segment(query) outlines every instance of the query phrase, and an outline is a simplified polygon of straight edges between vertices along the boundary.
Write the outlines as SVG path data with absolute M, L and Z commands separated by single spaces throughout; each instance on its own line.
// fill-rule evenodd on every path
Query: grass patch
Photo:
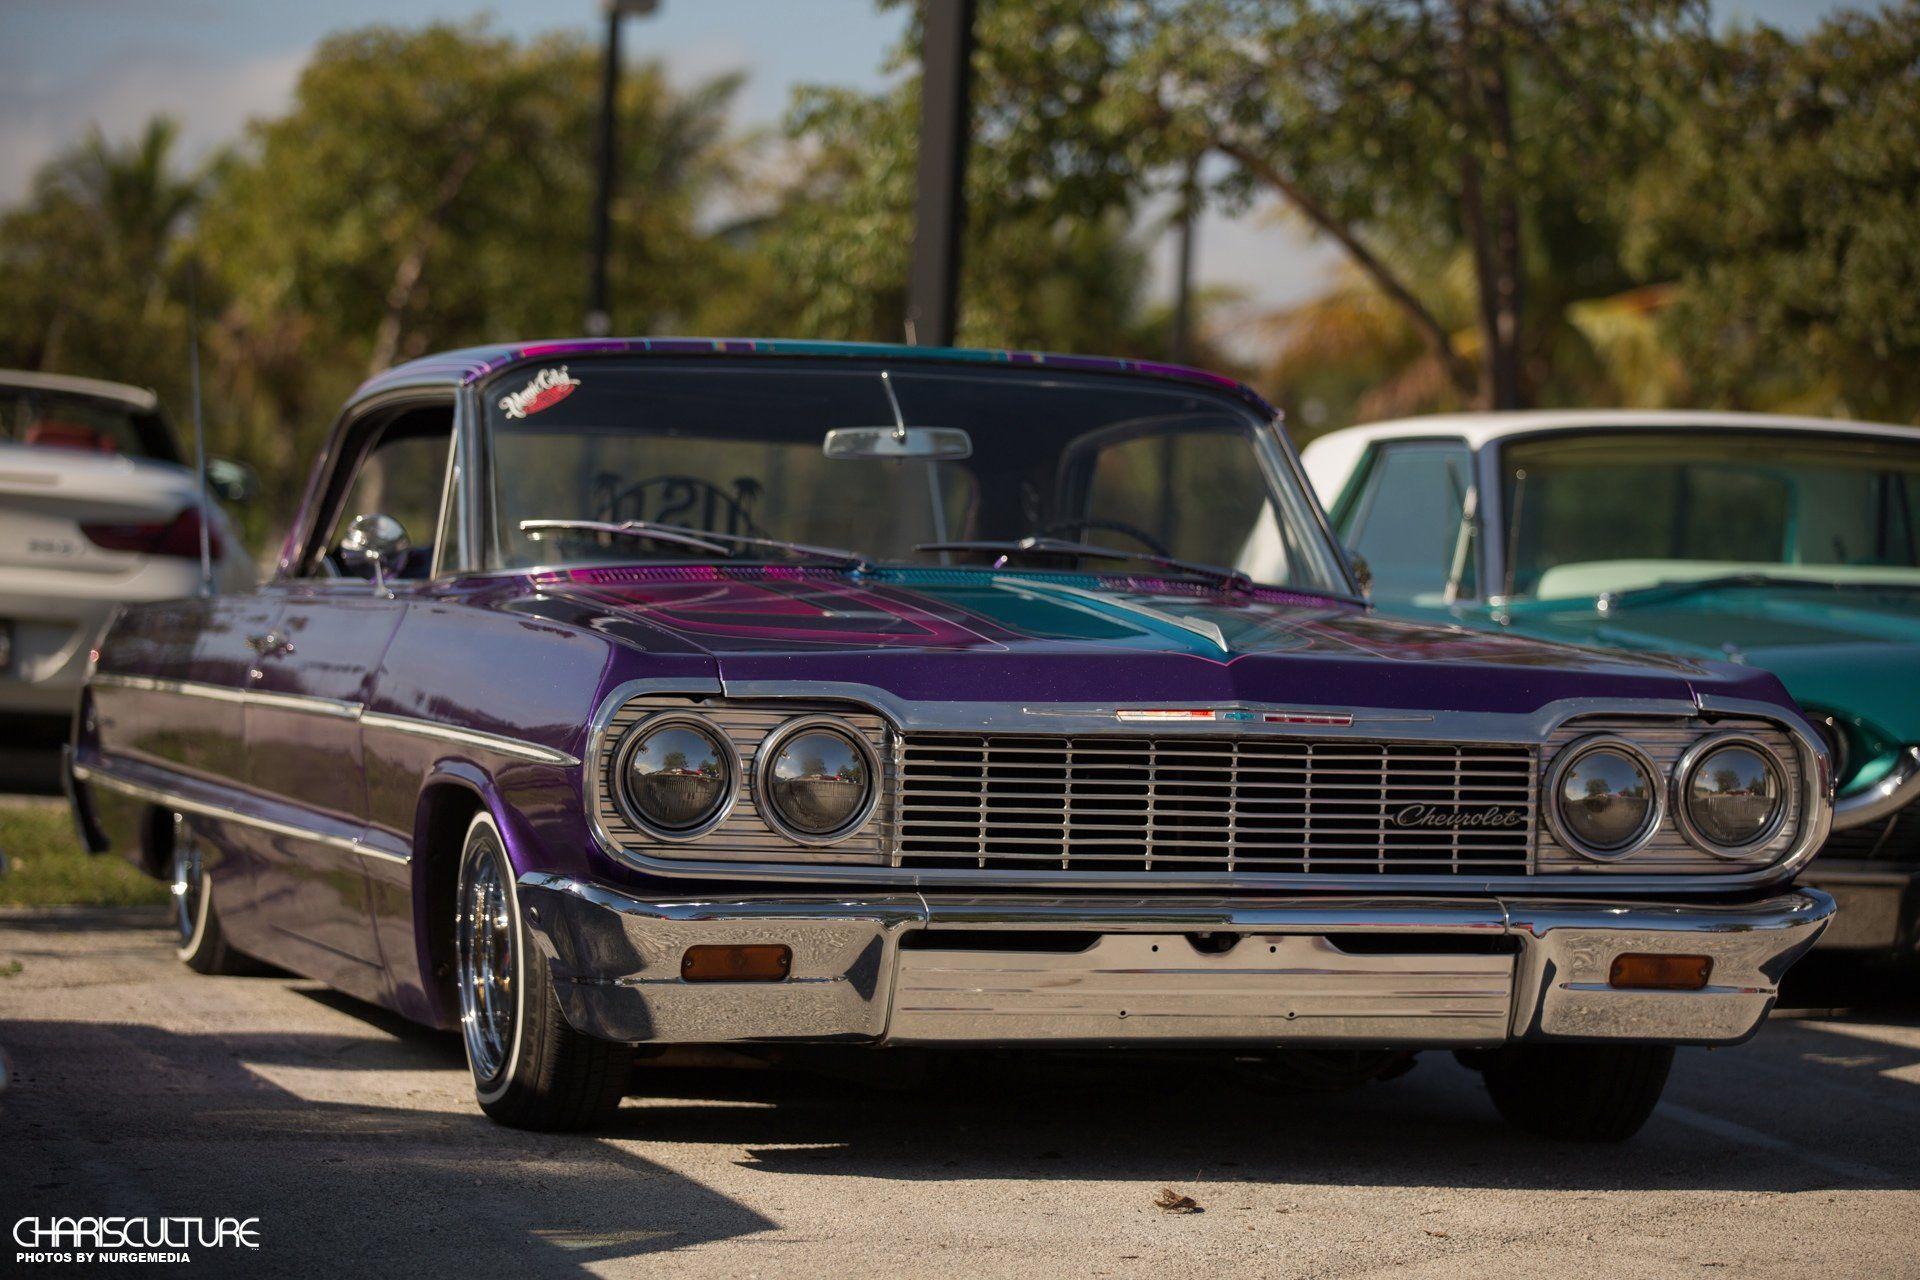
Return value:
M 167 888 L 138 871 L 117 853 L 90 855 L 80 847 L 67 806 L 61 800 L 11 799 L 0 802 L 0 854 L 5 854 L 6 868 L 0 875 L 0 906 L 103 906 L 165 903 Z

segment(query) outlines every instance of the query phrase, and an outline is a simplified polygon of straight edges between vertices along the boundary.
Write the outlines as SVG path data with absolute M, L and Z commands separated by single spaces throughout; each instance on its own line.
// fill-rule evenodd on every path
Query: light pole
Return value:
M 606 336 L 611 330 L 607 281 L 611 234 L 611 202 L 616 179 L 618 89 L 621 70 L 620 35 L 622 18 L 647 16 L 658 10 L 660 0 L 603 0 L 606 19 L 605 58 L 598 130 L 598 184 L 593 216 L 593 227 L 587 308 L 583 327 L 589 336 Z
M 946 347 L 954 341 L 961 236 L 965 210 L 964 177 L 969 132 L 974 0 L 926 0 L 923 19 L 922 114 L 917 171 L 917 215 L 909 282 L 907 327 L 909 343 Z

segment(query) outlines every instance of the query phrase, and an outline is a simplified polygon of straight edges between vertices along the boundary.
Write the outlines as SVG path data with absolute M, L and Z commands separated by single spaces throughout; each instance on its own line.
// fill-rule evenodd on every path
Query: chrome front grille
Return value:
M 1272 738 L 961 735 L 910 735 L 901 745 L 896 782 L 896 865 L 911 868 L 1129 873 L 1525 874 L 1534 838 L 1534 751 L 1526 746 Z M 1519 823 L 1490 829 L 1474 821 L 1494 814 L 1514 821 Z

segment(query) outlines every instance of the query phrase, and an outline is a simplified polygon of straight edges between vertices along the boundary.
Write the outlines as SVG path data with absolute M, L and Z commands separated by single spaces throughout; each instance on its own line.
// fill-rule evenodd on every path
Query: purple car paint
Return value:
M 1822 927 L 1823 899 L 1778 893 L 1824 820 L 1826 758 L 1772 676 L 1723 664 L 1566 646 L 1378 617 L 1350 589 L 1312 498 L 1291 491 L 1290 555 L 1332 566 L 1319 587 L 1304 578 L 1250 585 L 1167 568 L 1024 563 L 1018 550 L 991 564 L 740 562 L 646 542 L 646 525 L 572 535 L 593 560 L 514 567 L 490 512 L 517 476 L 496 470 L 490 402 L 554 368 L 601 385 L 604 370 L 691 369 L 704 378 L 764 368 L 956 373 L 998 390 L 1087 385 L 1089 396 L 1177 395 L 1201 430 L 1251 432 L 1281 487 L 1298 485 L 1274 411 L 1247 387 L 1205 372 L 1131 360 L 776 341 L 654 339 L 549 342 L 456 351 L 397 367 L 362 386 L 321 453 L 273 579 L 253 593 L 130 609 L 106 638 L 76 721 L 71 767 L 76 810 L 94 848 L 115 847 L 216 916 L 223 943 L 438 1026 L 464 1026 L 488 1107 L 455 902 L 471 890 L 462 848 L 477 813 L 497 827 L 523 930 L 573 1032 L 617 1041 L 943 1040 L 960 1032 L 890 995 L 912 967 L 900 932 L 939 931 L 958 894 L 989 895 L 965 919 L 1025 929 L 1057 910 L 1108 938 L 1142 937 L 1158 918 L 1212 920 L 1232 933 L 1392 929 L 1422 911 L 1420 929 L 1489 930 L 1518 939 L 1492 1020 L 1519 1038 L 1587 1037 L 1597 1012 L 1565 1009 L 1526 973 L 1548 964 L 1553 931 L 1599 903 L 1698 900 L 1699 919 L 1673 908 L 1657 926 L 1727 933 L 1714 912 L 1735 912 L 1766 952 L 1724 952 L 1729 975 L 1763 963 L 1732 1015 L 1700 996 L 1630 1013 L 1631 1039 L 1724 1042 L 1750 1032 L 1781 970 Z M 1791 811 L 1754 862 L 1705 857 L 1660 825 L 1658 866 L 1573 857 L 1542 824 L 1553 763 L 1584 717 L 1615 736 L 1658 721 L 1673 742 L 1738 726 L 1777 751 Z M 1219 808 L 1238 837 L 1193 837 L 1189 810 L 1139 820 L 1144 860 L 1070 831 L 1072 798 L 1020 783 L 1053 743 L 1064 753 L 1154 750 L 1172 789 L 1226 785 L 1180 766 L 1185 751 L 1322 753 L 1331 778 L 1251 774 Z M 796 1025 L 748 1009 L 718 1023 L 657 966 L 682 927 L 693 938 L 868 936 L 842 954 L 796 942 L 795 966 L 827 965 L 806 1000 L 838 1002 Z M 445 506 L 413 557 L 394 551 L 379 577 L 341 576 L 349 487 L 387 441 L 451 439 Z M 977 744 L 982 774 L 1012 768 L 1011 782 L 981 782 L 980 831 L 1008 812 L 1060 812 L 1061 865 L 1025 864 L 994 846 L 913 861 L 914 802 L 917 759 Z M 698 789 L 723 776 L 738 798 L 709 837 L 646 836 L 626 787 L 628 725 L 721 716 L 742 745 L 732 766 L 675 758 L 672 786 Z M 818 793 L 867 786 L 869 844 L 778 838 L 773 750 L 787 706 L 849 750 L 836 773 L 802 763 Z M 1110 775 L 1067 763 L 1059 776 L 1118 812 L 1088 828 L 1099 834 L 1164 800 L 1117 798 Z M 1387 1030 L 1340 1015 L 1352 1042 L 1456 1042 L 1442 1019 Z M 1235 864 L 1235 840 L 1276 840 L 1303 817 L 1299 863 Z M 1474 824 L 1525 829 L 1511 865 L 1474 870 Z M 607 412 L 569 385 L 535 409 L 541 429 Z M 1488 751 L 1521 769 L 1517 801 L 1474 780 Z M 1361 894 L 1330 925 L 1311 916 L 1324 893 Z M 1208 1038 L 1267 1035 L 1221 1014 Z M 1367 862 L 1342 855 L 1357 832 L 1381 843 Z M 740 914 L 811 923 L 744 929 Z M 675 473 L 657 483 L 724 502 Z M 1089 439 L 1129 441 L 1132 421 Z M 1084 1039 L 1078 1022 L 1046 1035 Z

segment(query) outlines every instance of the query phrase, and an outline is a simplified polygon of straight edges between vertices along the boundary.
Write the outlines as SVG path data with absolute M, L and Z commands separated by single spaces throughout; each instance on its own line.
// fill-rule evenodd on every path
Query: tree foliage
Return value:
M 1920 5 L 1910 1 L 1875 12 L 1838 14 L 1798 41 L 1762 27 L 1685 48 L 1685 66 L 1702 90 L 1661 154 L 1633 188 L 1634 228 L 1628 252 L 1638 272 L 1680 284 L 1662 327 L 1682 354 L 1701 398 L 1738 405 L 1779 404 L 1899 420 L 1920 418 Z
M 1253 325 L 1202 324 L 1194 359 L 1224 367 L 1251 350 L 1267 389 L 1309 430 L 1359 417 L 1481 403 L 1720 403 L 1920 417 L 1920 91 L 1920 0 L 1832 19 L 1801 39 L 1760 28 L 1715 35 L 1702 0 L 979 0 L 959 334 L 966 343 L 1165 356 L 1170 316 L 1150 300 L 1147 247 L 1202 157 L 1200 200 L 1231 211 L 1268 196 L 1345 252 L 1347 265 L 1321 296 Z M 586 278 L 600 49 L 582 38 L 511 39 L 482 24 L 347 30 L 317 47 L 284 114 L 252 124 L 232 154 L 189 172 L 165 120 L 120 143 L 94 133 L 46 167 L 0 226 L 9 307 L 0 316 L 0 362 L 155 385 L 175 411 L 185 402 L 188 279 L 199 280 L 213 445 L 260 468 L 269 497 L 249 515 L 256 537 L 285 510 L 339 402 L 368 371 L 430 349 L 579 330 Z M 631 67 L 624 84 L 612 285 L 615 330 L 900 339 L 913 230 L 919 96 L 917 23 L 911 20 L 879 92 L 803 88 L 772 154 L 729 122 L 737 76 L 677 84 L 653 63 Z

